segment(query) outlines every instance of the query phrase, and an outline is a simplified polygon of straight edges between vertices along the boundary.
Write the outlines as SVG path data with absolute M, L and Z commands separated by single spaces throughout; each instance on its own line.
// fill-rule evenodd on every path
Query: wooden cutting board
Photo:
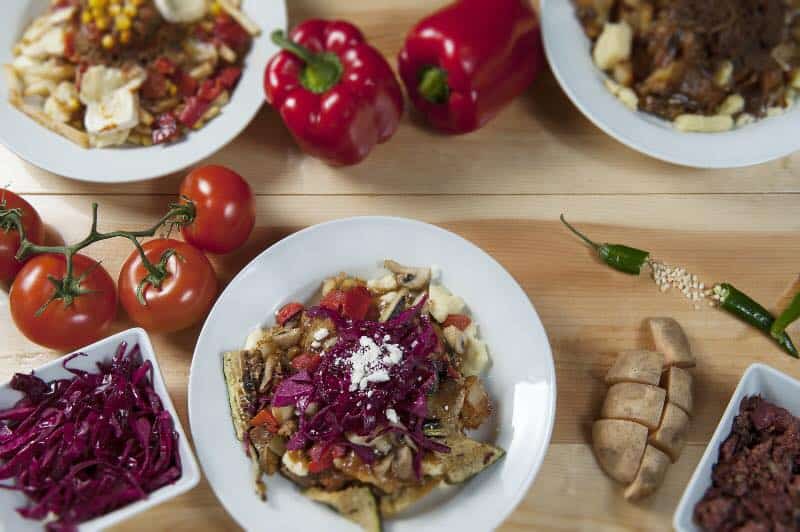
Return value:
M 412 217 L 443 226 L 475 242 L 501 262 L 522 285 L 540 313 L 554 350 L 559 392 L 556 426 L 545 463 L 525 500 L 500 529 L 506 532 L 537 530 L 668 530 L 679 498 L 740 376 L 751 362 L 764 362 L 800 379 L 800 363 L 780 353 L 767 339 L 710 307 L 697 310 L 676 293 L 661 294 L 647 277 L 630 277 L 608 270 L 557 223 L 561 211 L 598 239 L 626 243 L 651 250 L 655 258 L 685 266 L 706 282 L 729 281 L 774 309 L 800 274 L 800 158 L 794 156 L 758 167 L 725 171 L 698 171 L 653 161 L 620 145 L 589 124 L 569 102 L 548 72 L 527 93 L 484 130 L 464 137 L 450 138 L 426 130 L 417 119 L 407 117 L 396 137 L 356 168 L 332 169 L 298 152 L 276 114 L 267 107 L 235 142 L 209 160 L 234 167 L 248 178 L 258 195 L 258 225 L 246 248 L 214 262 L 226 282 L 258 253 L 282 237 L 311 224 L 351 215 L 378 214 Z M 696 371 L 696 412 L 685 453 L 669 471 L 664 487 L 650 499 L 635 505 L 622 500 L 621 489 L 600 472 L 589 447 L 589 432 L 606 391 L 601 378 L 618 351 L 648 345 L 643 319 L 657 315 L 675 316 L 686 329 L 699 361 Z M 130 185 L 96 185 L 72 182 L 37 169 L 0 147 L 0 180 L 27 196 L 47 222 L 53 235 L 75 242 L 89 227 L 91 202 L 101 203 L 101 228 L 144 227 L 156 219 L 176 193 L 181 175 Z M 402 0 L 290 0 L 290 15 L 294 23 L 309 17 L 338 17 L 353 20 L 382 51 L 394 59 L 409 27 L 426 12 L 443 3 Z M 192 492 L 124 523 L 118 530 L 229 530 L 237 528 L 205 483 Z M 189 367 L 198 327 L 173 335 L 156 335 L 153 340 L 172 396 L 187 430 L 186 395 Z M 37 366 L 57 356 L 26 341 L 13 327 L 4 291 L 0 296 L 0 379 Z M 125 242 L 109 241 L 89 249 L 114 275 L 131 250 Z M 121 315 L 114 328 L 125 329 L 131 324 Z

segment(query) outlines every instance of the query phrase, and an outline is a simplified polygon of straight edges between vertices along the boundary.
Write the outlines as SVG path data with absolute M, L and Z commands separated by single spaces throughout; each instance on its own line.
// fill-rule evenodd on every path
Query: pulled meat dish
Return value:
M 609 88 L 630 107 L 648 112 L 671 121 L 687 115 L 695 115 L 693 120 L 682 118 L 675 123 L 681 129 L 705 131 L 712 124 L 701 117 L 717 118 L 716 131 L 751 122 L 758 118 L 778 113 L 792 103 L 799 78 L 797 68 L 800 64 L 800 17 L 795 16 L 797 8 L 788 0 L 574 0 L 578 17 L 587 35 L 593 42 L 593 56 L 598 67 L 610 74 Z M 681 121 L 690 127 L 681 128 Z
M 713 468 L 712 485 L 695 508 L 694 517 L 699 526 L 705 531 L 781 531 L 800 530 L 800 420 L 789 412 L 757 396 L 750 396 L 742 401 L 739 415 L 735 418 L 731 433 L 720 449 L 718 462 Z

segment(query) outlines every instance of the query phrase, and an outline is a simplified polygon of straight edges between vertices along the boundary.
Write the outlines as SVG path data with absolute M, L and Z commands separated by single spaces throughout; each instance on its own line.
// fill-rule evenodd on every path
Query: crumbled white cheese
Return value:
M 322 344 L 320 342 L 316 340 L 311 343 L 311 347 L 314 349 L 316 349 L 320 348 Z
M 329 335 L 329 330 L 326 328 L 320 328 L 315 332 L 313 336 L 314 340 L 319 341 L 325 340 Z
M 399 417 L 396 411 L 392 408 L 387 408 L 385 412 L 386 417 L 388 421 L 395 424 L 399 423 Z
M 362 336 L 359 340 L 359 346 L 346 361 L 350 368 L 351 377 L 350 391 L 365 390 L 370 382 L 385 382 L 389 380 L 389 374 L 388 369 L 403 360 L 403 350 L 398 345 L 386 343 L 379 345 L 370 337 Z

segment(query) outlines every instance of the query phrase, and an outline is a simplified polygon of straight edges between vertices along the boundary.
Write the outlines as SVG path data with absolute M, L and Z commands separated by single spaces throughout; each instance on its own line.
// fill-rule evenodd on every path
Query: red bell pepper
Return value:
M 544 60 L 538 20 L 528 0 L 460 0 L 421 21 L 410 31 L 399 57 L 399 71 L 411 100 L 432 125 L 445 132 L 457 134 L 471 132 L 483 126 L 497 115 L 499 111 L 528 88 L 544 64 Z
M 351 24 L 340 21 L 309 20 L 296 27 L 287 39 L 282 31 L 272 33 L 272 40 L 284 49 L 270 60 L 266 70 L 264 83 L 267 101 L 276 108 L 297 142 L 305 151 L 334 165 L 351 165 L 362 161 L 377 144 L 387 141 L 396 132 L 404 107 L 401 87 L 388 63 L 376 49 L 366 43 L 361 32 Z

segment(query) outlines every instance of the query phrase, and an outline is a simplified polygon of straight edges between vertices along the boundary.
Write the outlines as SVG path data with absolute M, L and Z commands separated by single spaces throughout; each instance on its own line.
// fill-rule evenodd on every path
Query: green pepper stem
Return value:
M 600 251 L 601 246 L 590 239 L 566 221 L 565 216 L 561 213 L 560 219 L 563 224 L 574 234 L 577 236 L 596 251 Z
M 273 43 L 302 60 L 306 64 L 301 74 L 301 82 L 305 88 L 316 94 L 320 94 L 329 90 L 339 82 L 344 70 L 343 66 L 339 58 L 334 53 L 316 53 L 288 38 L 283 30 L 276 30 L 270 35 Z
M 800 319 L 800 293 L 798 293 L 790 304 L 781 314 L 772 325 L 770 332 L 773 337 L 777 339 L 781 338 L 785 333 L 786 329 L 794 322 Z
M 428 101 L 435 104 L 442 104 L 448 101 L 450 93 L 450 88 L 448 84 L 448 75 L 446 70 L 438 67 L 427 67 L 421 71 L 418 87 L 418 92 Z

